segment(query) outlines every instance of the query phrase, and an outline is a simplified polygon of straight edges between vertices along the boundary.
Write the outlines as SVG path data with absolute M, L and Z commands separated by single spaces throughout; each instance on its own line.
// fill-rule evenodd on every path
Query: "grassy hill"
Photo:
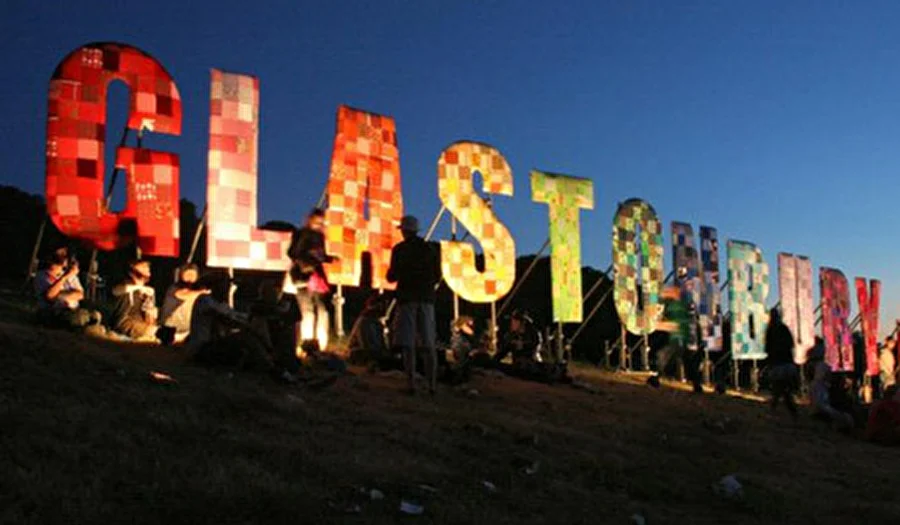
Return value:
M 629 523 L 631 514 L 641 513 L 649 524 L 742 523 L 894 523 L 900 516 L 896 488 L 900 451 L 878 448 L 835 433 L 805 418 L 795 426 L 785 414 L 770 415 L 760 403 L 728 397 L 697 396 L 674 389 L 655 391 L 622 378 L 585 369 L 579 373 L 597 385 L 596 392 L 564 386 L 547 386 L 489 375 L 478 376 L 467 389 L 443 389 L 436 399 L 405 397 L 399 376 L 357 373 L 322 391 L 276 385 L 265 377 L 195 367 L 172 350 L 118 345 L 30 326 L 26 313 L 5 302 L 0 308 L 0 517 L 2 523 L 432 523 Z M 743 500 L 725 500 L 712 493 L 711 484 L 732 473 L 744 484 Z M 404 518 L 398 511 L 402 498 L 424 505 L 424 515 Z M 156 383 L 150 372 L 169 373 L 178 383 Z M 385 498 L 373 500 L 367 492 L 378 489 Z

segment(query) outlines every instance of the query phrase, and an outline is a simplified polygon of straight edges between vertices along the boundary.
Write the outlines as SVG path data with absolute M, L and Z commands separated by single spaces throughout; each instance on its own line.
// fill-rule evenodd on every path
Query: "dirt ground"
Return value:
M 325 390 L 279 385 L 267 377 L 195 366 L 171 349 L 129 346 L 36 328 L 14 316 L 4 316 L 0 330 L 0 523 L 469 523 L 629 523 L 637 513 L 649 524 L 758 523 L 896 523 L 900 516 L 896 486 L 900 451 L 880 448 L 834 432 L 805 416 L 795 425 L 785 413 L 770 414 L 760 402 L 712 395 L 699 396 L 668 387 L 657 391 L 615 375 L 582 368 L 579 373 L 592 387 L 548 386 L 487 374 L 461 389 L 443 388 L 435 399 L 402 395 L 403 380 L 396 374 L 371 374 L 359 369 Z M 717 497 L 711 486 L 731 473 L 743 484 L 743 498 Z M 424 508 L 420 516 L 404 516 L 399 510 L 403 501 Z M 168 373 L 175 382 L 154 381 L 151 372 Z

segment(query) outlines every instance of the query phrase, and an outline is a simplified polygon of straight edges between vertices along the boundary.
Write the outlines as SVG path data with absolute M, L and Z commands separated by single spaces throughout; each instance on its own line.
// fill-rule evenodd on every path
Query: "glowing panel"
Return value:
M 700 226 L 701 250 L 700 254 L 701 262 L 701 291 L 698 312 L 700 331 L 706 349 L 711 352 L 717 352 L 723 350 L 723 341 L 721 301 L 719 261 L 719 246 L 716 229 L 708 226 Z
M 766 305 L 769 289 L 769 268 L 763 257 L 762 251 L 752 243 L 730 240 L 727 245 L 728 259 L 729 294 L 731 317 L 731 344 L 733 360 L 765 359 L 766 355 L 764 347 L 764 336 L 768 322 L 768 314 Z
M 860 317 L 866 352 L 867 374 L 871 376 L 878 376 L 880 371 L 878 349 L 878 336 L 880 320 L 880 292 L 881 284 L 879 280 L 870 280 L 868 290 L 865 278 L 857 277 L 855 281 L 860 312 Z
M 694 244 L 694 235 L 691 225 L 675 221 L 671 223 L 674 273 L 675 284 L 682 289 L 682 298 L 688 300 L 695 306 L 699 305 L 701 292 L 701 283 L 698 254 Z M 691 330 L 686 347 L 693 350 L 700 348 L 696 330 Z
M 787 325 L 794 337 L 795 344 L 794 351 L 794 361 L 798 364 L 805 364 L 808 354 L 815 344 L 815 316 L 813 296 L 813 278 L 811 261 L 806 257 L 783 253 L 778 254 L 779 296 L 781 313 L 783 322 Z
M 840 270 L 822 267 L 820 271 L 820 293 L 822 304 L 822 328 L 825 350 L 825 360 L 833 371 L 854 371 L 854 357 L 851 333 L 848 323 L 850 311 L 850 297 L 848 280 Z
M 67 56 L 56 69 L 50 81 L 46 152 L 46 197 L 49 217 L 63 234 L 84 241 L 98 249 L 112 250 L 130 243 L 136 234 L 139 248 L 147 255 L 176 256 L 179 250 L 178 156 L 144 149 L 120 148 L 116 153 L 118 164 L 126 169 L 127 204 L 121 213 L 112 213 L 107 209 L 104 185 L 108 85 L 115 80 L 123 81 L 130 89 L 130 107 L 127 123 L 128 129 L 179 135 L 181 131 L 182 110 L 180 96 L 173 80 L 158 61 L 134 47 L 110 43 L 97 43 L 85 46 Z M 133 201 L 134 196 L 145 198 L 140 202 Z
M 661 224 L 653 207 L 648 203 L 639 199 L 630 199 L 618 206 L 614 220 L 613 233 L 614 299 L 617 312 L 622 323 L 629 332 L 640 335 L 654 332 L 662 312 L 659 303 L 659 294 L 663 279 L 663 248 Z M 642 299 L 639 303 L 638 292 L 639 286 Z
M 554 322 L 581 322 L 583 314 L 582 307 L 582 291 L 579 213 L 581 209 L 593 209 L 593 184 L 591 180 L 537 171 L 531 171 L 532 201 L 547 203 L 549 207 L 549 221 L 551 252 L 552 293 Z
M 338 261 L 326 266 L 330 283 L 358 287 L 362 271 L 361 256 L 364 251 L 370 252 L 372 264 L 372 287 L 382 289 L 394 287 L 386 281 L 386 273 L 389 266 L 392 246 L 403 239 L 397 227 L 403 214 L 400 171 L 395 122 L 392 118 L 341 106 L 338 111 L 337 124 L 328 189 L 328 208 L 326 214 L 326 252 L 339 257 Z M 368 204 L 369 220 L 365 218 L 365 205 Z
M 208 157 L 207 206 L 207 265 L 213 267 L 227 267 L 239 269 L 283 271 L 289 268 L 290 262 L 286 255 L 291 237 L 289 232 L 266 231 L 257 228 L 258 143 L 259 121 L 259 80 L 252 76 L 225 72 L 213 69 L 211 73 L 210 135 Z
M 462 141 L 453 144 L 443 151 L 438 162 L 438 191 L 442 203 L 481 244 L 485 258 L 484 272 L 478 272 L 475 265 L 475 251 L 470 243 L 454 241 L 441 241 L 442 274 L 449 287 L 466 300 L 476 303 L 492 302 L 504 296 L 512 287 L 515 277 L 515 243 L 508 230 L 499 220 L 490 207 L 474 190 L 473 177 L 476 172 L 481 174 L 484 193 L 513 196 L 513 184 L 512 171 L 503 155 L 491 145 Z

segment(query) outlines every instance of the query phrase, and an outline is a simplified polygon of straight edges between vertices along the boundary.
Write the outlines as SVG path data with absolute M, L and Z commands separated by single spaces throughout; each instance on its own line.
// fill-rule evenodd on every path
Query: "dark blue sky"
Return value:
M 895 226 L 900 158 L 900 31 L 896 31 L 900 6 L 894 2 L 803 2 L 481 1 L 277 2 L 217 1 L 165 2 L 67 2 L 6 0 L 0 8 L 0 49 L 2 53 L 0 119 L 0 182 L 42 194 L 47 79 L 66 53 L 87 42 L 109 40 L 129 43 L 155 56 L 174 76 L 184 103 L 184 129 L 180 138 L 148 137 L 146 145 L 182 155 L 182 196 L 203 205 L 205 192 L 210 67 L 257 75 L 261 80 L 260 219 L 296 219 L 315 202 L 326 182 L 337 106 L 342 103 L 393 116 L 397 120 L 405 201 L 409 211 L 428 221 L 437 210 L 436 161 L 442 149 L 459 138 L 491 142 L 505 154 L 515 173 L 515 197 L 497 199 L 497 212 L 516 237 L 518 253 L 534 253 L 546 237 L 546 206 L 531 202 L 528 172 L 532 167 L 594 179 L 596 209 L 582 213 L 584 263 L 602 268 L 609 264 L 611 219 L 618 201 L 640 196 L 654 204 L 668 230 L 671 219 L 717 226 L 721 237 L 754 241 L 764 249 L 775 280 L 775 256 L 780 250 L 809 255 L 815 264 L 842 268 L 848 276 L 878 276 L 886 282 L 883 325 L 900 313 L 900 250 Z M 112 118 L 110 140 L 117 140 L 120 119 Z

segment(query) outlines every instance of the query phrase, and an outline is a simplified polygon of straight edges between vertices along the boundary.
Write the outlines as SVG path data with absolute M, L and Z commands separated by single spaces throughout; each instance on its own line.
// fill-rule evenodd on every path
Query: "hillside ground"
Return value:
M 593 388 L 541 385 L 489 374 L 479 375 L 466 388 L 441 390 L 435 399 L 402 395 L 403 380 L 395 374 L 371 374 L 359 369 L 323 391 L 277 385 L 267 377 L 194 366 L 175 350 L 129 346 L 38 328 L 6 297 L 0 306 L 0 523 L 398 523 L 627 523 L 637 513 L 649 524 L 756 523 L 895 523 L 900 517 L 897 487 L 900 451 L 880 448 L 834 432 L 806 417 L 794 425 L 786 413 L 770 414 L 761 403 L 727 396 L 699 396 L 668 387 L 657 391 L 619 376 L 584 368 L 578 372 Z M 717 496 L 712 487 L 724 475 L 734 475 L 744 487 L 742 499 Z M 403 500 L 424 508 L 420 516 L 404 516 L 399 509 Z M 152 379 L 154 371 L 172 376 L 172 383 Z

